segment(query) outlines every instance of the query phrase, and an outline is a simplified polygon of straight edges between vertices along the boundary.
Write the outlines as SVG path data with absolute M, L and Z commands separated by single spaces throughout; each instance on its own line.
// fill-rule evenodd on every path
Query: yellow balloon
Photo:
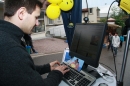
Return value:
M 59 6 L 55 4 L 51 4 L 47 7 L 46 12 L 47 16 L 51 19 L 55 19 L 59 17 L 61 12 Z
M 72 0 L 63 0 L 59 5 L 60 9 L 64 11 L 68 11 L 69 10 L 73 7 L 74 3 L 74 1 Z
M 62 2 L 62 0 L 48 0 L 48 2 L 53 4 L 57 4 Z

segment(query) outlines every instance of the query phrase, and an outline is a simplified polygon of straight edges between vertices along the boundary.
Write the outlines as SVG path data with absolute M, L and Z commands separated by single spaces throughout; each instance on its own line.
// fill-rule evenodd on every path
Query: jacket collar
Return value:
M 17 39 L 17 41 L 20 41 L 23 36 L 24 33 L 23 32 L 20 28 L 13 24 L 9 22 L 2 20 L 0 20 L 0 31 L 3 31 L 9 34 Z

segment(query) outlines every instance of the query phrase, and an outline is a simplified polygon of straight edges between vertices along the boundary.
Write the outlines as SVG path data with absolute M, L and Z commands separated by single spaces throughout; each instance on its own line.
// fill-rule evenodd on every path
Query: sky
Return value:
M 107 13 L 110 6 L 113 1 L 116 1 L 114 0 L 87 0 L 88 3 L 88 8 L 94 7 L 98 7 L 100 9 L 100 13 Z M 87 8 L 86 1 L 86 0 L 82 0 L 82 8 Z M 118 8 L 118 3 L 116 2 L 111 6 L 117 6 Z

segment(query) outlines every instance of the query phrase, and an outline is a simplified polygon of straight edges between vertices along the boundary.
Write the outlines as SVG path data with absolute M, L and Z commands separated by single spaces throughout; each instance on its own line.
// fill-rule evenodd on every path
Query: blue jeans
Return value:
M 113 55 L 116 56 L 117 54 L 117 47 L 113 47 Z

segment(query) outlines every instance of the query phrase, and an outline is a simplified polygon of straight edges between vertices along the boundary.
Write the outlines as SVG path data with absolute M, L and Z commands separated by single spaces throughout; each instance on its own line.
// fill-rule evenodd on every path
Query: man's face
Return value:
M 36 24 L 36 26 L 39 25 L 38 16 L 40 16 L 41 9 L 37 6 L 36 5 L 36 9 L 32 12 L 34 13 L 30 14 L 27 12 L 25 19 L 23 23 L 23 32 L 29 34 L 31 34 L 34 27 Z

